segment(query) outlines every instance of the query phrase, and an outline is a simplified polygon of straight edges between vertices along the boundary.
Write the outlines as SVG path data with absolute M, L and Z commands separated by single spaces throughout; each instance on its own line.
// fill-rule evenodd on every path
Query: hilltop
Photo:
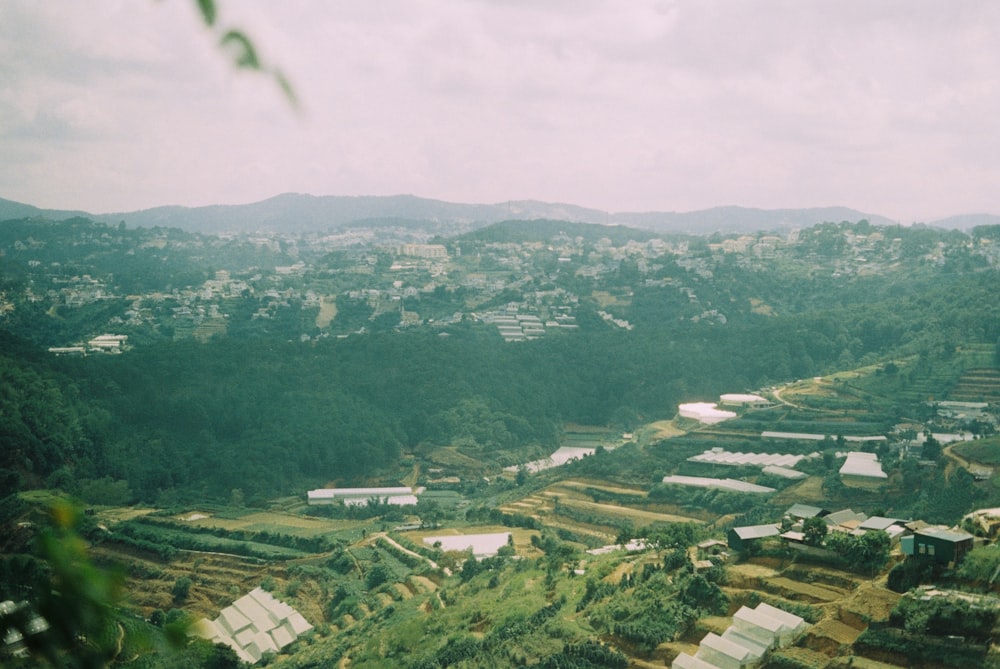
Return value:
M 165 206 L 131 212 L 91 213 L 40 209 L 33 206 L 0 199 L 0 221 L 37 215 L 60 221 L 78 215 L 115 225 L 122 221 L 130 226 L 179 228 L 187 231 L 211 234 L 247 232 L 287 233 L 326 232 L 343 228 L 361 227 L 386 221 L 405 221 L 408 225 L 424 229 L 429 234 L 451 235 L 500 221 L 545 219 L 581 223 L 630 226 L 663 234 L 680 233 L 697 234 L 786 230 L 825 222 L 868 220 L 874 224 L 890 225 L 895 222 L 876 214 L 867 214 L 845 207 L 771 210 L 731 206 L 688 212 L 608 212 L 569 204 L 522 200 L 485 204 L 454 203 L 408 195 L 380 196 L 315 196 L 306 194 L 286 193 L 256 203 L 194 207 Z M 979 217 L 958 217 L 942 222 L 940 226 L 966 229 L 991 222 Z

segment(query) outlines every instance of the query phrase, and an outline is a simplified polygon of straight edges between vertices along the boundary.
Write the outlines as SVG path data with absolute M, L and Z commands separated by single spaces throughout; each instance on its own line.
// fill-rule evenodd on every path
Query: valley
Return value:
M 724 635 L 742 610 L 763 602 L 805 620 L 805 630 L 753 660 L 761 668 L 994 666 L 995 597 L 992 516 L 967 513 L 1000 506 L 996 398 L 1000 391 L 996 229 L 959 232 L 832 222 L 790 233 L 663 237 L 629 229 L 554 222 L 496 224 L 446 238 L 413 240 L 390 226 L 379 228 L 381 243 L 340 245 L 345 237 L 216 237 L 172 230 L 117 227 L 76 219 L 63 224 L 24 220 L 0 225 L 3 451 L 3 590 L 67 627 L 90 625 L 87 645 L 76 635 L 59 652 L 110 653 L 109 666 L 237 666 L 236 650 L 175 634 L 260 587 L 301 614 L 313 629 L 275 651 L 246 657 L 275 667 L 661 667 L 693 662 L 709 634 Z M 80 618 L 60 595 L 83 574 L 107 574 L 111 600 Z M 398 505 L 378 496 L 310 505 L 308 490 L 407 489 L 416 503 Z M 957 589 L 983 597 L 975 622 Z M 970 622 L 964 645 L 950 630 Z

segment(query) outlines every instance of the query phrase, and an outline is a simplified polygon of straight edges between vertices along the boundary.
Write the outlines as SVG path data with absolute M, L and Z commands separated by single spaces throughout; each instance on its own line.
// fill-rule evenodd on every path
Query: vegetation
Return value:
M 986 436 L 992 421 L 937 417 L 926 399 L 956 392 L 991 392 L 991 374 L 966 372 L 995 365 L 1000 337 L 994 256 L 981 239 L 924 229 L 875 229 L 863 223 L 818 225 L 767 263 L 751 254 L 723 254 L 701 239 L 672 240 L 688 251 L 665 252 L 633 230 L 552 223 L 505 224 L 447 241 L 454 278 L 399 267 L 386 249 L 324 251 L 286 239 L 265 244 L 158 229 L 127 230 L 77 219 L 65 222 L 19 221 L 0 226 L 0 480 L 9 496 L 2 501 L 1 597 L 26 602 L 57 624 L 64 605 L 67 631 L 49 645 L 56 663 L 76 653 L 107 664 L 134 657 L 138 667 L 161 650 L 181 666 L 232 666 L 235 657 L 200 643 L 167 653 L 170 638 L 193 614 L 214 615 L 219 605 L 258 583 L 306 610 L 318 631 L 269 663 L 285 667 L 333 666 L 348 656 L 353 667 L 510 666 L 575 667 L 626 666 L 630 658 L 654 658 L 700 632 L 699 619 L 728 614 L 742 602 L 724 567 L 692 563 L 696 544 L 735 525 L 776 522 L 792 500 L 952 524 L 975 506 L 1000 505 L 1000 488 L 963 468 L 934 440 L 911 444 L 918 431 L 968 430 Z M 994 622 L 977 608 L 907 602 L 890 619 L 895 628 L 866 631 L 857 648 L 933 657 L 953 650 L 948 639 L 927 639 L 927 631 L 963 629 L 976 642 L 954 656 L 978 662 Z M 885 533 L 827 534 L 825 522 L 811 518 L 803 527 L 806 543 L 831 549 L 850 570 L 809 594 L 819 600 L 883 572 L 890 547 Z M 448 490 L 408 510 L 381 504 L 305 509 L 303 491 L 324 485 L 424 485 Z M 772 405 L 715 427 L 672 421 L 678 403 L 746 389 L 766 394 Z M 687 458 L 711 449 L 804 455 L 802 483 L 765 475 L 758 468 L 691 464 Z M 426 528 L 512 532 L 513 540 L 495 557 L 479 561 L 421 544 Z M 526 342 L 505 343 L 482 314 L 516 308 L 575 325 Z M 880 490 L 850 488 L 839 477 L 840 454 L 853 447 L 875 451 L 890 478 Z M 667 474 L 719 475 L 770 485 L 780 493 L 756 495 L 662 485 Z M 121 354 L 56 357 L 44 348 L 82 341 L 105 330 L 128 333 L 131 348 Z M 967 586 L 992 588 L 998 566 L 992 548 L 972 550 L 953 576 Z M 541 473 L 501 471 L 547 455 L 560 445 L 596 447 L 593 455 Z M 889 586 L 900 593 L 944 574 L 910 559 L 889 573 Z M 66 494 L 86 505 L 76 527 L 46 521 L 37 510 Z M 969 461 L 993 463 L 989 437 L 953 449 Z M 643 538 L 645 550 L 591 555 L 584 549 Z M 785 581 L 805 578 L 788 567 L 789 552 L 775 549 L 751 567 L 781 562 Z M 822 433 L 826 439 L 764 439 L 763 431 Z M 818 621 L 826 608 L 782 600 L 775 600 Z M 96 591 L 73 591 L 73 578 L 94 579 Z M 872 240 L 864 262 L 855 259 L 859 236 Z M 180 521 L 210 508 L 213 522 Z M 885 436 L 887 440 L 853 444 L 844 437 Z M 403 326 L 404 315 L 419 312 L 434 316 Z M 104 569 L 126 554 L 129 569 Z M 80 629 L 92 644 L 80 652 Z

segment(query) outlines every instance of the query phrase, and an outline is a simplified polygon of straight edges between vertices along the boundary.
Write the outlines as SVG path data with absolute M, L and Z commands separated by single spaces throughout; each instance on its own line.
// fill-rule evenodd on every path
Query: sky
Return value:
M 906 223 L 968 213 L 1000 213 L 1000 3 L 989 0 L 845 0 L 830 2 L 803 0 L 325 0 L 217 0 L 217 24 L 210 29 L 200 19 L 196 0 L 3 0 L 0 4 L 0 197 L 42 207 L 113 213 L 173 204 L 189 206 L 254 202 L 288 191 L 318 195 L 413 195 L 456 202 L 491 203 L 530 199 L 574 204 L 612 212 L 687 211 L 725 205 L 770 208 L 846 206 Z M 299 104 L 293 104 L 270 75 L 237 69 L 218 38 L 231 28 L 250 35 L 266 67 L 279 69 L 292 84 Z

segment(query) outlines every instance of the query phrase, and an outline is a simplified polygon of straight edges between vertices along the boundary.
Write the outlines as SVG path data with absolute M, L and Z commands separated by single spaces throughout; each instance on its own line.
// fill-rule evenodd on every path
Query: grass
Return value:
M 266 532 L 294 536 L 311 537 L 325 535 L 340 531 L 358 528 L 366 525 L 367 521 L 347 520 L 336 520 L 274 512 L 252 512 L 234 519 L 206 513 L 208 517 L 185 521 L 192 514 L 186 513 L 172 520 L 194 527 L 222 528 L 228 531 Z
M 993 437 L 957 444 L 952 448 L 955 453 L 969 461 L 986 465 L 1000 465 L 1000 436 Z

